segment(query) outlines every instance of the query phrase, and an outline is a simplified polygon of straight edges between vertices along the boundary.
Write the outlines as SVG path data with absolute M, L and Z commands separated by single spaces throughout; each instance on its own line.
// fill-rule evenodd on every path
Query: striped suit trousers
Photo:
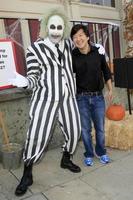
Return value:
M 58 120 L 61 129 L 64 136 L 65 141 L 62 147 L 63 151 L 67 151 L 71 154 L 73 154 L 76 148 L 78 140 L 80 136 L 81 131 L 80 120 L 79 112 L 77 106 L 76 99 L 71 96 L 69 91 L 67 87 L 67 85 L 65 85 L 65 89 L 64 94 L 61 101 L 43 101 L 41 100 L 38 102 L 36 107 L 34 107 L 34 111 L 30 113 L 30 124 L 29 129 L 27 133 L 27 137 L 25 145 L 25 147 L 23 155 L 24 162 L 28 165 L 34 163 L 35 163 L 40 160 L 48 144 L 51 137 L 56 120 Z

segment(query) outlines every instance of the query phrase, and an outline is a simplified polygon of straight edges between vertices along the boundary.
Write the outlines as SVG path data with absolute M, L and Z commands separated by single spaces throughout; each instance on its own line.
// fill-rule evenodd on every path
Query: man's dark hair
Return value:
M 71 30 L 70 36 L 73 41 L 73 36 L 81 29 L 82 29 L 86 36 L 89 37 L 89 32 L 88 27 L 82 24 L 77 24 L 73 26 Z

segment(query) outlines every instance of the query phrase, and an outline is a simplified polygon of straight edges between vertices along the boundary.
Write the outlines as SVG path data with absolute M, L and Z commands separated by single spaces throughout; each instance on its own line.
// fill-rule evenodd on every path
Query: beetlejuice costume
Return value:
M 26 59 L 27 63 L 27 77 L 24 77 L 16 73 L 16 78 L 12 80 L 12 85 L 15 85 L 19 87 L 27 87 L 28 89 L 32 89 L 33 93 L 32 93 L 30 113 L 30 123 L 29 128 L 27 133 L 27 137 L 23 154 L 24 164 L 24 171 L 20 183 L 17 187 L 15 193 L 17 195 L 23 195 L 27 190 L 29 186 L 33 184 L 32 169 L 33 164 L 40 160 L 45 150 L 51 136 L 55 122 L 57 119 L 65 139 L 65 142 L 63 146 L 63 155 L 61 161 L 61 167 L 69 170 L 76 173 L 81 171 L 80 167 L 76 165 L 71 161 L 70 157 L 74 152 L 76 148 L 78 140 L 80 136 L 81 130 L 80 119 L 75 96 L 75 86 L 72 68 L 71 48 L 71 44 L 69 40 L 64 40 L 65 23 L 62 17 L 58 14 L 53 14 L 48 18 L 47 27 L 47 35 L 45 38 L 37 40 L 34 44 L 29 47 L 28 46 Z

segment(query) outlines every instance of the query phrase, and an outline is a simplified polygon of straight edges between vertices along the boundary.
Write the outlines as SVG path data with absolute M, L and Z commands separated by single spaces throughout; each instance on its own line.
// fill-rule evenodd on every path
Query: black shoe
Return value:
M 33 180 L 32 176 L 30 177 L 22 177 L 20 184 L 18 185 L 15 191 L 15 195 L 18 196 L 24 195 L 26 192 L 29 186 L 31 186 L 33 184 Z
M 21 196 L 21 195 L 25 194 L 29 186 L 31 186 L 33 184 L 32 169 L 32 165 L 26 166 L 25 164 L 24 169 L 23 175 L 20 182 L 15 191 L 15 195 L 17 196 Z
M 63 155 L 62 159 L 61 160 L 61 165 L 60 163 L 61 168 L 67 169 L 75 173 L 77 173 L 81 172 L 81 168 L 73 163 L 70 159 L 70 154 L 68 152 L 64 152 Z

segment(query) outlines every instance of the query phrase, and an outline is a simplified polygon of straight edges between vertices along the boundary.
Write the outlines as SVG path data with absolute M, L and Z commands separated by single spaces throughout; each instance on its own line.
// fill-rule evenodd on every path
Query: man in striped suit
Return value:
M 76 148 L 78 140 L 80 136 L 81 130 L 79 112 L 77 106 L 75 95 L 75 86 L 72 68 L 71 47 L 70 41 L 64 39 L 65 33 L 67 27 L 66 22 L 66 17 L 56 12 L 49 16 L 45 21 L 46 29 L 46 36 L 41 39 L 37 41 L 27 49 L 27 55 L 26 59 L 27 63 L 27 77 L 24 77 L 17 73 L 15 78 L 11 81 L 14 86 L 21 87 L 25 87 L 33 91 L 31 100 L 30 117 L 30 123 L 28 131 L 23 155 L 24 163 L 24 170 L 22 178 L 19 184 L 16 189 L 15 194 L 18 196 L 23 195 L 27 190 L 29 186 L 33 184 L 32 172 L 32 168 L 33 164 L 40 160 L 46 148 L 52 133 L 53 127 L 57 118 L 63 133 L 65 140 L 63 147 L 63 154 L 60 166 L 69 170 L 75 173 L 77 173 L 81 171 L 80 167 L 74 164 L 71 159 L 71 156 L 74 152 Z M 40 33 L 43 30 L 42 29 L 44 21 L 42 21 Z

